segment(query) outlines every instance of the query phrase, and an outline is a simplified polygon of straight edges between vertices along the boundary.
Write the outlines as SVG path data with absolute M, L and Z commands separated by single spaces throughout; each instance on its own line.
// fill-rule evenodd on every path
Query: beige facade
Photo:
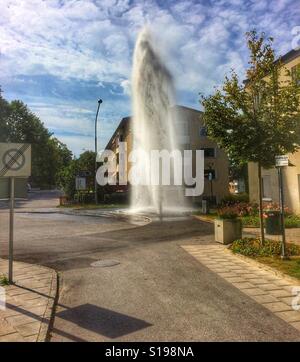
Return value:
M 216 202 L 220 202 L 223 197 L 229 194 L 229 164 L 228 159 L 224 151 L 217 147 L 216 143 L 209 139 L 206 135 L 206 130 L 203 123 L 202 116 L 202 112 L 189 108 L 181 106 L 176 106 L 177 121 L 180 125 L 179 129 L 181 130 L 180 139 L 180 145 L 182 149 L 186 149 L 197 150 L 204 149 L 205 155 L 205 185 L 203 195 L 195 200 L 193 201 L 201 201 L 202 197 L 209 198 L 212 196 Z M 122 119 L 120 123 L 107 145 L 105 149 L 110 149 L 117 153 L 118 153 L 118 142 L 120 141 L 127 142 L 127 156 L 132 149 L 132 133 L 131 118 L 127 117 Z M 130 169 L 130 163 L 127 161 L 127 173 Z M 195 169 L 195 163 L 192 168 Z M 193 157 L 193 161 L 195 161 L 195 157 Z
M 293 154 L 289 154 L 289 160 L 292 166 L 284 167 L 283 170 L 283 180 L 285 204 L 292 212 L 300 214 L 300 151 L 298 151 Z M 268 201 L 279 203 L 279 190 L 277 169 L 272 168 L 270 169 L 262 169 L 263 199 Z M 249 163 L 248 166 L 249 188 L 249 193 L 250 201 L 254 202 L 258 202 L 258 174 L 257 165 L 254 163 Z M 285 64 L 286 69 L 290 71 L 292 75 L 296 73 L 296 68 L 300 66 L 300 50 L 296 51 L 292 51 L 286 54 L 282 59 Z M 282 81 L 287 78 L 286 72 L 283 71 L 281 77 Z
M 202 117 L 203 113 L 197 110 L 181 106 L 177 106 L 177 113 L 180 121 L 187 124 L 181 129 L 185 130 L 186 135 L 182 135 L 187 139 L 181 141 L 183 148 L 190 149 L 194 151 L 204 149 L 205 155 L 205 163 L 204 167 L 205 171 L 205 175 L 204 192 L 202 196 L 198 197 L 193 201 L 201 201 L 202 197 L 207 198 L 213 197 L 218 204 L 221 201 L 223 197 L 229 195 L 229 163 L 228 158 L 224 151 L 219 148 L 216 143 L 207 137 L 205 128 Z M 212 180 L 210 180 L 209 172 L 212 174 Z M 195 169 L 195 162 L 192 168 Z

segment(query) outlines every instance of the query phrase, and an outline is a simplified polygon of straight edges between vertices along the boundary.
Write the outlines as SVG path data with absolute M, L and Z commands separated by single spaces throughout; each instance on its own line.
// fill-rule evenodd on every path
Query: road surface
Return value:
M 31 213 L 26 211 L 44 211 L 55 206 L 57 202 L 57 194 L 40 192 L 33 194 L 30 201 L 19 206 L 16 216 L 15 249 L 16 260 L 40 264 L 54 268 L 59 272 L 60 286 L 58 303 L 52 333 L 51 341 L 271 341 L 300 340 L 299 332 L 209 270 L 182 249 L 180 245 L 198 243 L 209 243 L 213 241 L 212 225 L 190 218 L 179 218 L 167 220 L 163 222 L 156 221 L 140 226 L 117 219 L 63 215 L 55 213 Z M 7 257 L 7 227 L 8 221 L 7 210 L 3 207 L 0 211 L 0 252 L 2 257 Z M 90 266 L 98 261 L 110 266 Z

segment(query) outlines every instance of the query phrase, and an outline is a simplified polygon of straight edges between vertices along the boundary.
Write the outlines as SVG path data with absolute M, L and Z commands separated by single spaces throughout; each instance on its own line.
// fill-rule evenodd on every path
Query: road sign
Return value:
M 278 155 L 280 156 L 275 156 L 275 163 L 276 167 L 281 167 L 290 165 L 289 164 L 289 162 L 288 155 Z
M 79 177 L 77 176 L 75 180 L 76 186 L 76 190 L 82 190 L 80 191 L 86 190 L 86 178 L 84 177 Z
M 30 176 L 31 172 L 31 145 L 23 143 L 0 143 L 0 178 L 10 178 L 9 194 L 10 204 L 9 229 L 9 262 L 8 273 L 9 283 L 12 284 L 13 282 L 13 253 L 14 231 L 14 206 L 16 194 L 15 189 L 15 181 L 17 178 Z M 5 190 L 5 184 L 4 187 Z
M 30 176 L 31 172 L 31 144 L 11 143 L 0 143 L 0 177 L 26 177 Z

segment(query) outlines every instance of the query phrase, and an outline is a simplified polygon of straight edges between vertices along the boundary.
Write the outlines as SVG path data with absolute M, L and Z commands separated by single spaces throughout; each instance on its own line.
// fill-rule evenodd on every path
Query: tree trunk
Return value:
M 263 218 L 263 210 L 262 191 L 262 184 L 261 169 L 261 165 L 262 164 L 258 163 L 258 176 L 259 194 L 259 209 L 260 227 L 261 241 L 261 245 L 263 245 L 265 241 L 264 229 Z

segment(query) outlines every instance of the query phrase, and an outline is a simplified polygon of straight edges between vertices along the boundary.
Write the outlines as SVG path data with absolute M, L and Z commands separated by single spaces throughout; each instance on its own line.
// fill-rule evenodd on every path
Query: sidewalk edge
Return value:
M 44 313 L 37 339 L 36 341 L 39 342 L 46 342 L 49 340 L 49 336 L 50 328 L 53 323 L 55 307 L 57 303 L 58 295 L 58 275 L 56 271 L 52 270 L 52 279 L 47 306 Z

